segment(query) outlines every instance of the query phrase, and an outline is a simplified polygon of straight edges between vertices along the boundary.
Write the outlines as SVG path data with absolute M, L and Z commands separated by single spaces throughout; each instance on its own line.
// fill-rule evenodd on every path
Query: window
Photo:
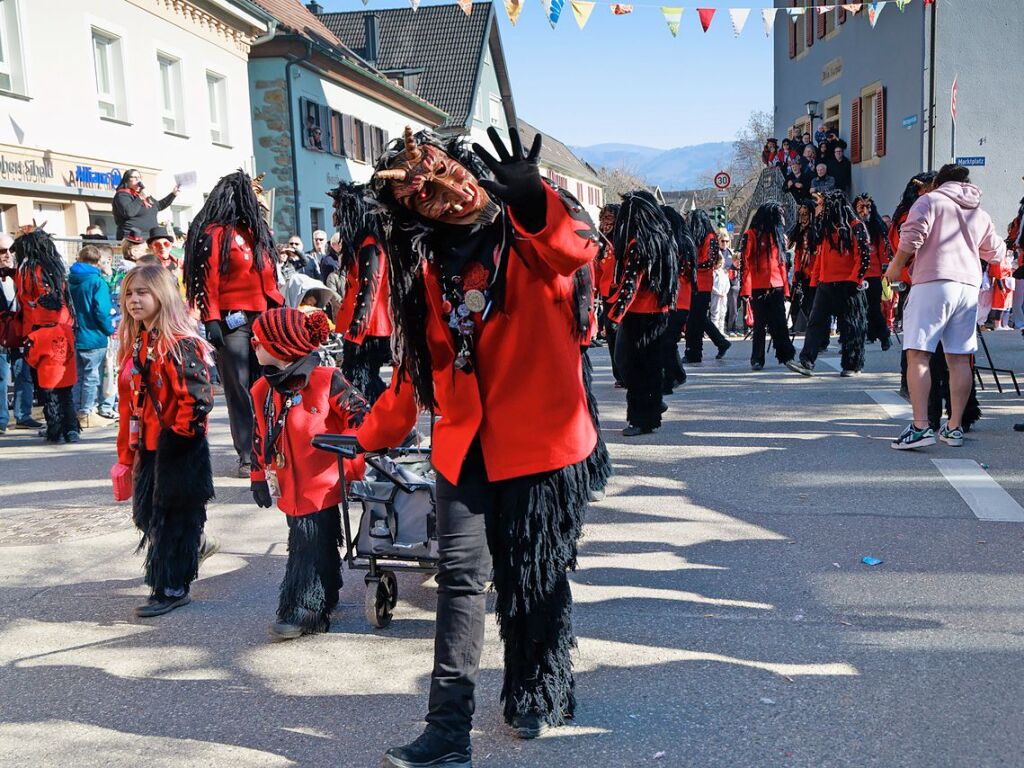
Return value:
M 476 122 L 483 123 L 483 104 L 482 100 L 479 95 L 475 98 L 474 113 L 474 119 Z
M 825 9 L 818 8 L 812 9 L 817 17 L 815 25 L 818 39 L 828 37 L 831 33 L 837 29 L 837 6 L 834 4 L 827 4 L 822 0 L 815 0 L 814 6 L 821 6 Z
M 184 133 L 183 100 L 181 70 L 181 62 L 176 58 L 159 53 L 157 57 L 160 78 L 161 98 L 161 113 L 164 132 L 179 133 Z
M 101 116 L 112 119 L 126 120 L 125 83 L 122 47 L 120 38 L 94 28 L 92 34 L 95 73 L 98 105 Z
M 490 125 L 496 127 L 500 128 L 502 124 L 503 105 L 500 97 L 492 93 L 489 98 L 490 114 Z
M 841 107 L 839 95 L 827 99 L 824 103 L 822 128 L 826 133 L 831 130 L 836 132 L 837 135 L 841 135 L 840 123 Z
M 854 99 L 851 105 L 850 157 L 852 163 L 864 162 L 879 158 L 886 154 L 886 90 L 879 82 L 863 88 L 860 97 Z
M 302 133 L 303 139 L 303 146 L 311 150 L 323 152 L 328 150 L 331 145 L 329 134 L 330 112 L 326 106 L 318 104 L 308 99 L 300 98 L 300 111 L 303 123 Z
M 312 231 L 325 230 L 324 221 L 324 208 L 310 208 L 310 217 L 311 229 Z
M 817 12 L 812 8 L 788 19 L 789 51 L 789 58 L 794 58 L 800 56 L 814 43 L 814 26 L 810 16 Z M 791 0 L 790 7 L 804 7 L 804 0 Z
M 223 76 L 207 71 L 206 76 L 208 95 L 211 141 L 216 144 L 227 145 L 229 141 L 227 110 L 226 80 Z
M 0 0 L 0 91 L 5 91 L 22 94 L 26 92 L 21 50 L 20 25 L 16 0 Z

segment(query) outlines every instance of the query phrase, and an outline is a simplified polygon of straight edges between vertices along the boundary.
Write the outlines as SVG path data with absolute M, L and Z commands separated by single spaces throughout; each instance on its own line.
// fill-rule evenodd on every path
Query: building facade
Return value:
M 56 237 L 75 237 L 91 224 L 100 224 L 110 238 L 115 234 L 110 202 L 123 170 L 138 168 L 150 193 L 161 199 L 174 188 L 176 175 L 185 183 L 172 208 L 164 211 L 160 221 L 185 226 L 219 176 L 241 167 L 252 167 L 247 60 L 251 42 L 268 31 L 271 17 L 246 0 L 0 0 L 0 97 L 9 118 L 0 122 L 0 222 L 7 233 L 35 219 Z
M 536 135 L 540 133 L 542 137 L 542 144 L 540 160 L 540 174 L 572 194 L 581 202 L 596 224 L 598 220 L 601 208 L 604 204 L 604 184 L 591 166 L 578 157 L 562 142 L 530 125 L 522 119 L 518 119 L 518 126 L 524 147 L 530 147 Z
M 909 178 L 924 169 L 935 169 L 957 157 L 971 158 L 972 178 L 984 192 L 983 204 L 998 221 L 1010 219 L 1024 190 L 1020 180 L 1024 167 L 1017 149 L 1019 128 L 1007 95 L 1019 92 L 1024 70 L 1020 55 L 988 55 L 990 51 L 1017 51 L 1024 36 L 1024 15 L 997 0 L 924 4 L 916 0 L 900 11 L 894 2 L 884 5 L 872 28 L 866 3 L 856 15 L 836 3 L 777 0 L 779 7 L 827 6 L 821 13 L 814 7 L 793 19 L 780 10 L 775 27 L 775 128 L 779 138 L 810 128 L 806 102 L 818 102 L 815 124 L 835 128 L 848 145 L 848 154 L 853 164 L 853 193 L 870 192 L 883 212 L 892 212 Z M 955 149 L 952 143 L 951 90 L 955 76 L 958 83 L 958 115 Z

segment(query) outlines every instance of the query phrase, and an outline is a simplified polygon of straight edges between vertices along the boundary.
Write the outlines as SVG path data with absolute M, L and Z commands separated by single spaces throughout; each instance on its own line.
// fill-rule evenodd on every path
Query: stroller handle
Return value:
M 347 435 L 327 433 L 322 433 L 314 436 L 311 442 L 315 448 L 336 454 L 347 459 L 354 459 L 359 452 L 359 446 L 355 435 Z

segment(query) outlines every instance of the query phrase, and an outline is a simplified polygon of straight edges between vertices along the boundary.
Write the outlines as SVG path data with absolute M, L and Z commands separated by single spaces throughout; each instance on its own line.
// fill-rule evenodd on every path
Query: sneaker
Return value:
M 249 462 L 241 460 L 239 460 L 238 464 L 237 473 L 237 477 L 246 479 L 250 479 L 250 474 L 251 466 Z
M 26 429 L 24 430 L 34 429 L 38 430 L 44 426 L 43 423 L 33 418 L 31 418 L 24 420 L 16 421 L 15 429 Z
M 890 447 L 897 450 L 906 450 L 935 445 L 935 438 L 934 431 L 929 427 L 922 429 L 917 429 L 912 422 L 901 434 L 897 439 L 890 444 Z
M 851 369 L 845 369 L 841 371 L 840 376 L 848 378 L 850 377 L 854 377 L 860 374 L 860 371 Z
M 763 370 L 765 364 L 758 362 L 755 363 L 752 363 L 751 366 L 752 371 L 759 371 Z
M 814 375 L 812 369 L 801 361 L 789 360 L 783 364 L 790 370 L 806 377 L 810 377 Z
M 303 627 L 286 622 L 278 621 L 268 625 L 268 632 L 273 642 L 281 642 L 299 638 L 306 633 Z
M 959 447 L 963 446 L 964 440 L 964 431 L 960 428 L 949 429 L 948 424 L 939 431 L 939 439 L 943 442 L 953 447 Z
M 72 431 L 64 434 L 64 442 L 70 444 L 74 444 L 80 442 L 80 433 L 76 431 Z
M 119 420 L 119 415 L 116 411 L 104 409 L 99 409 L 97 412 L 102 418 L 117 421 Z
M 427 729 L 413 742 L 404 746 L 388 749 L 383 760 L 383 768 L 472 768 L 471 749 L 470 744 L 460 745 L 451 741 L 431 729 Z
M 549 725 L 545 718 L 539 714 L 535 713 L 519 715 L 514 717 L 510 726 L 514 734 L 521 739 L 534 739 L 540 737 L 549 729 Z
M 644 428 L 632 425 L 629 425 L 622 430 L 622 435 L 626 437 L 630 437 L 653 433 L 657 429 L 653 428 Z
M 219 540 L 215 537 L 209 534 L 203 533 L 201 544 L 198 556 L 200 565 L 207 559 L 218 552 L 220 548 Z
M 190 594 L 186 592 L 179 596 L 173 596 L 165 595 L 161 590 L 153 594 L 145 604 L 134 609 L 134 616 L 141 618 L 147 618 L 159 616 L 167 613 L 179 607 L 185 606 L 191 602 Z
M 716 355 L 716 360 L 720 360 L 723 359 L 733 344 L 727 340 L 726 343 L 718 348 L 718 352 Z

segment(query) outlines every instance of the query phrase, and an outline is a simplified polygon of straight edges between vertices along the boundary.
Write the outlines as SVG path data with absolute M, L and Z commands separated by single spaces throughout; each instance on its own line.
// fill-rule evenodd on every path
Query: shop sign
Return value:
M 822 85 L 826 85 L 839 79 L 843 73 L 843 61 L 840 56 L 831 60 L 824 65 L 821 74 L 821 81 Z
M 0 154 L 0 178 L 5 180 L 43 183 L 54 178 L 53 162 L 48 159 L 16 159 Z
M 94 169 L 90 166 L 77 165 L 75 169 L 73 180 L 75 185 L 82 187 L 116 189 L 121 180 L 122 172 L 117 168 L 112 168 L 108 171 Z

